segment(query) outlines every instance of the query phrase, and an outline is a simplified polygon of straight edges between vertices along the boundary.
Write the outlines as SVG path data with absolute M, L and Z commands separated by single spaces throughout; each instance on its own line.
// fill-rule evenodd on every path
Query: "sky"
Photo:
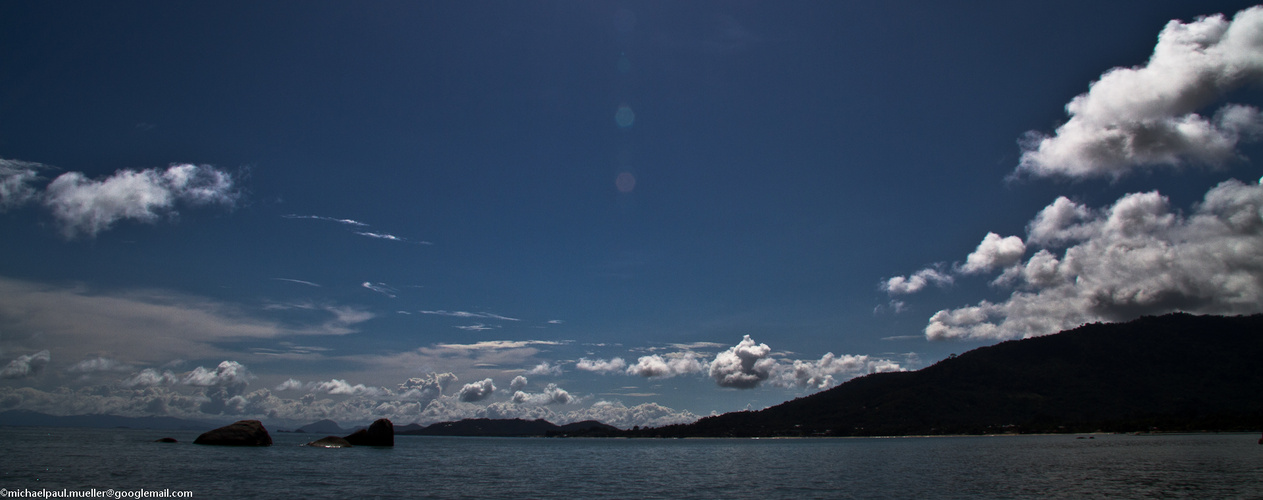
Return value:
M 592 418 L 622 427 L 688 422 L 712 414 L 772 406 L 870 373 L 918 369 L 973 348 L 1101 322 L 1172 312 L 1231 315 L 1263 312 L 1263 114 L 1263 10 L 1242 2 L 1134 1 L 1101 2 L 745 1 L 589 1 L 447 2 L 0 2 L 0 407 L 60 414 L 166 415 L 214 421 L 259 418 L 284 428 L 327 418 L 354 425 L 385 416 L 398 425 L 475 418 L 544 418 L 559 424 Z

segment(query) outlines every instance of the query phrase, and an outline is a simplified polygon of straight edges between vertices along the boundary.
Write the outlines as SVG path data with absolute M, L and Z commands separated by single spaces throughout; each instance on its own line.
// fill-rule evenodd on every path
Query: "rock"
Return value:
M 175 443 L 179 442 L 174 438 L 168 437 L 165 437 L 155 440 L 155 442 L 166 443 Z
M 352 445 L 357 446 L 393 446 L 394 442 L 394 434 L 393 425 L 390 420 L 383 418 L 375 421 L 366 429 L 362 429 L 343 438 Z
M 243 420 L 201 434 L 194 442 L 194 444 L 234 446 L 272 446 L 272 439 L 259 420 Z
M 328 448 L 348 448 L 353 446 L 345 439 L 335 436 L 328 436 L 308 443 L 304 446 Z

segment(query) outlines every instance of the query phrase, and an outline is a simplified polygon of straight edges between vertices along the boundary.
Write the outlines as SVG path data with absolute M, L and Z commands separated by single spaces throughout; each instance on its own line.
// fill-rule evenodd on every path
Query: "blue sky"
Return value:
M 982 2 L 965 7 L 937 2 L 506 2 L 371 2 L 7 2 L 0 9 L 0 409 L 232 419 L 249 416 L 287 424 L 326 418 L 361 423 L 386 415 L 398 424 L 472 417 L 542 417 L 558 422 L 596 418 L 621 426 L 662 424 L 780 403 L 871 372 L 919 368 L 980 345 L 1168 311 L 1243 315 L 1263 308 L 1263 188 L 1259 187 L 1263 14 L 1240 2 Z

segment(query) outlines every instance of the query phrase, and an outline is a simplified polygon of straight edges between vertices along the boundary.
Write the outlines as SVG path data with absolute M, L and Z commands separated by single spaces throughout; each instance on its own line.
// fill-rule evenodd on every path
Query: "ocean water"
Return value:
M 464 438 L 397 436 L 394 448 L 319 449 L 299 446 L 322 435 L 273 433 L 274 447 L 241 448 L 192 445 L 198 432 L 0 427 L 0 492 L 22 490 L 192 491 L 194 498 L 604 498 L 763 499 L 856 498 L 1263 498 L 1263 448 L 1253 434 L 1142 435 L 1044 436 L 815 439 L 635 439 Z M 181 441 L 174 444 L 152 442 L 166 435 Z

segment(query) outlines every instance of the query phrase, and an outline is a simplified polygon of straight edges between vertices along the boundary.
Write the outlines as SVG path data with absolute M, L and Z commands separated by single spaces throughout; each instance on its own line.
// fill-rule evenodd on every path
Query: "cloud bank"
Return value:
M 1030 131 L 1021 142 L 1023 152 L 1015 174 L 1042 177 L 1086 178 L 1097 177 L 1118 178 L 1134 170 L 1156 166 L 1183 167 L 1191 165 L 1220 166 L 1238 158 L 1237 144 L 1258 139 L 1263 132 L 1263 116 L 1257 108 L 1233 104 L 1223 105 L 1209 118 L 1197 113 L 1238 87 L 1263 82 L 1263 5 L 1238 12 L 1230 22 L 1220 14 L 1185 23 L 1173 19 L 1160 33 L 1152 56 L 1144 66 L 1111 69 L 1090 85 L 1088 93 L 1077 96 L 1065 107 L 1070 119 L 1050 136 Z
M 1000 340 L 1048 334 L 1096 321 L 1120 321 L 1140 316 L 1180 311 L 1201 314 L 1249 314 L 1263 312 L 1263 186 L 1230 179 L 1210 189 L 1188 215 L 1172 208 L 1169 200 L 1156 191 L 1127 194 L 1107 208 L 1093 209 L 1061 197 L 1040 211 L 1027 226 L 1027 243 L 1041 248 L 1024 262 L 1018 261 L 1003 270 L 992 283 L 1013 289 L 1007 300 L 997 303 L 982 301 L 974 306 L 939 311 L 931 317 L 924 333 L 928 339 Z

